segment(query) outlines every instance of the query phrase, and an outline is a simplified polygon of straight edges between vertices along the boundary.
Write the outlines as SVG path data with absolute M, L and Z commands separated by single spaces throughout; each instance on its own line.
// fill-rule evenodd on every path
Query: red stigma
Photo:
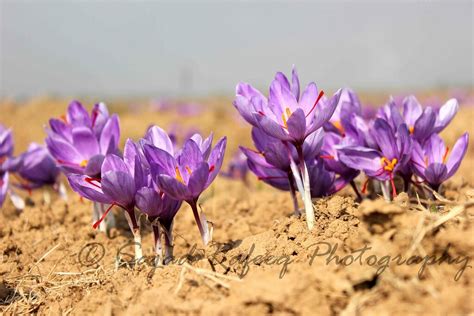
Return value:
M 370 178 L 367 178 L 363 184 L 362 189 L 361 187 L 361 192 L 364 194 L 366 194 L 368 185 Z
M 390 173 L 390 180 L 392 188 L 392 196 L 395 197 L 397 196 L 397 193 L 394 181 L 393 175 L 394 174 Z
M 333 160 L 336 158 L 332 155 L 320 155 L 320 158 L 324 159 L 328 159 Z
M 100 183 L 101 181 L 102 180 L 95 178 L 87 177 L 86 176 L 85 181 L 91 185 L 96 187 L 97 188 L 101 189 L 101 186 L 96 183 L 96 182 Z
M 313 106 L 310 111 L 306 114 L 306 117 L 308 117 L 316 107 L 318 103 L 324 94 L 324 92 L 325 91 L 321 90 Z
M 215 167 L 215 165 L 211 165 L 209 168 L 209 172 L 210 172 L 214 171 Z
M 265 113 L 261 112 L 263 111 L 258 111 L 257 113 L 263 116 L 265 116 Z
M 443 164 L 447 163 L 446 162 L 447 157 L 450 149 L 448 148 L 450 147 L 446 147 L 445 153 L 444 153 L 442 161 L 443 161 Z
M 112 203 L 104 213 L 98 221 L 93 224 L 93 228 L 96 229 L 105 218 L 109 212 L 113 207 L 113 206 L 117 206 L 116 205 L 115 203 Z

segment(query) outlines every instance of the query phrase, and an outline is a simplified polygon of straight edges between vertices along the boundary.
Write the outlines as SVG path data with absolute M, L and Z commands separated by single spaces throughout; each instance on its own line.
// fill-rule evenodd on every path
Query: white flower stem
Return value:
M 384 199 L 388 202 L 392 201 L 391 200 L 390 191 L 390 182 L 388 181 L 379 181 L 381 188 Z
M 314 228 L 314 222 L 315 220 L 313 206 L 311 196 L 311 192 L 309 174 L 304 158 L 303 149 L 301 144 L 300 146 L 296 146 L 299 158 L 300 169 L 303 181 L 303 191 L 302 196 L 304 204 L 308 229 L 311 230 Z M 298 172 L 295 173 L 298 174 Z
M 163 254 L 161 240 L 161 236 L 160 227 L 158 223 L 154 224 L 152 224 L 153 231 L 155 244 L 155 256 L 156 254 L 155 263 L 157 265 L 162 265 L 163 261 Z
M 134 237 L 135 259 L 137 263 L 143 256 L 142 253 L 142 248 L 140 230 L 139 224 L 137 222 L 134 210 L 129 211 L 128 209 L 125 213 L 128 222 L 131 230 Z

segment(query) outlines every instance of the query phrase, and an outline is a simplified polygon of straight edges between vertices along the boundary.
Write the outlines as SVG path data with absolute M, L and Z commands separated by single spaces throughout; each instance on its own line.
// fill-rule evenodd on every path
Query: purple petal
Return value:
M 283 171 L 290 171 L 290 154 L 288 149 L 282 142 L 276 142 L 271 144 L 266 148 L 264 157 L 266 161 L 269 164 Z M 255 162 L 259 163 L 259 160 L 251 159 Z
M 136 192 L 135 198 L 137 207 L 143 212 L 149 216 L 153 217 L 157 217 L 162 211 L 162 201 L 158 192 L 151 188 L 147 187 L 143 187 Z
M 248 159 L 248 165 L 250 170 L 261 180 L 266 183 L 278 189 L 288 191 L 289 187 L 288 174 L 276 168 L 272 167 L 266 167 L 258 164 Z
M 293 66 L 292 71 L 292 81 L 291 90 L 297 101 L 299 101 L 300 91 L 300 86 L 299 77 L 295 66 Z
M 459 110 L 459 105 L 456 99 L 450 99 L 440 108 L 437 119 L 435 124 L 435 128 L 434 132 L 438 133 L 444 129 L 451 121 Z
M 163 172 L 170 176 L 174 176 L 176 172 L 175 169 L 178 165 L 177 161 L 175 159 L 171 154 L 164 150 L 147 144 L 143 146 L 145 156 L 150 166 L 155 165 L 160 166 L 160 173 Z
M 448 177 L 451 177 L 458 169 L 466 153 L 469 142 L 469 137 L 468 133 L 465 133 L 457 140 L 448 159 L 446 164 L 448 172 Z
M 116 155 L 112 154 L 108 154 L 105 158 L 102 165 L 101 171 L 102 175 L 103 175 L 109 172 L 118 172 L 129 173 L 130 175 L 130 169 L 129 171 L 128 167 L 122 159 Z
M 307 117 L 307 123 L 308 127 L 306 133 L 308 135 L 320 128 L 331 118 L 336 108 L 340 98 L 342 90 L 338 90 L 334 96 L 326 102 L 319 102 L 314 109 L 314 113 L 306 113 Z
M 127 209 L 134 207 L 134 199 L 136 191 L 135 188 L 135 182 L 132 176 L 128 172 L 118 171 L 111 171 L 102 174 L 102 178 L 101 183 L 103 192 L 114 202 Z M 107 156 L 104 165 L 105 165 L 109 156 Z
M 298 103 L 295 97 L 291 92 L 288 86 L 282 85 L 279 80 L 275 79 L 272 83 L 270 87 L 269 99 L 268 103 L 270 108 L 277 118 L 280 118 L 282 114 L 288 107 L 293 113 L 298 107 Z
M 362 147 L 348 147 L 344 148 L 341 148 L 340 151 L 339 159 L 345 164 L 349 167 L 358 170 L 362 170 L 370 177 L 374 177 L 380 174 L 382 169 L 380 159 L 381 159 L 380 155 L 377 151 L 370 149 Z
M 289 118 L 287 122 L 287 128 L 290 135 L 295 141 L 304 140 L 306 135 L 306 120 L 305 115 L 303 109 L 299 108 L 294 112 L 292 114 Z
M 188 139 L 184 144 L 183 149 L 181 153 L 177 158 L 178 165 L 182 167 L 187 167 L 193 170 L 203 161 L 203 155 L 199 147 L 192 139 Z
M 293 139 L 289 136 L 289 135 L 284 129 L 284 128 L 275 121 L 269 118 L 265 115 L 257 113 L 253 113 L 255 117 L 258 122 L 259 127 L 270 136 L 274 137 L 281 140 L 285 140 L 288 141 Z
M 67 120 L 71 125 L 76 126 L 80 126 L 91 127 L 91 118 L 90 118 L 88 113 L 81 103 L 77 101 L 73 101 L 69 104 L 67 112 Z
M 101 172 L 102 165 L 105 158 L 105 156 L 101 154 L 93 156 L 89 159 L 85 169 L 84 172 L 87 175 L 92 177 L 96 177 L 100 176 Z
M 50 127 L 53 132 L 59 136 L 72 143 L 72 139 L 71 126 L 66 124 L 64 121 L 57 119 L 50 119 L 49 122 Z
M 372 131 L 372 135 L 384 156 L 389 159 L 399 158 L 397 145 L 395 136 L 389 124 L 385 120 L 381 119 L 376 119 Z
M 206 187 L 207 182 L 209 175 L 209 166 L 206 162 L 202 162 L 197 167 L 192 173 L 189 178 L 188 184 L 188 188 L 191 194 L 196 197 L 198 196 L 203 192 Z
M 209 176 L 207 180 L 206 187 L 210 185 L 220 171 L 223 161 L 226 148 L 227 141 L 227 137 L 222 137 L 218 142 L 212 150 L 209 156 L 208 162 L 209 168 Z
M 106 204 L 111 204 L 113 201 L 106 195 L 104 193 L 101 188 L 101 184 L 97 180 L 93 180 L 87 176 L 75 174 L 69 174 L 68 179 L 69 183 L 72 189 L 81 196 L 90 200 L 93 201 Z M 86 181 L 87 178 L 90 181 Z
M 120 138 L 120 131 L 119 120 L 118 116 L 114 113 L 107 121 L 105 125 L 102 130 L 100 138 L 100 152 L 105 155 L 111 153 L 116 153 L 118 146 Z
M 172 142 L 168 135 L 164 130 L 159 127 L 155 125 L 148 130 L 144 138 L 150 142 L 150 143 L 156 147 L 166 151 L 172 155 L 174 155 L 174 147 Z
M 67 142 L 62 138 L 54 135 L 50 135 L 45 141 L 47 145 L 49 151 L 56 160 L 60 163 L 75 163 L 79 164 L 82 160 L 82 156 L 71 144 Z
M 436 120 L 436 115 L 432 108 L 428 107 L 423 111 L 421 115 L 416 121 L 414 125 L 414 137 L 419 140 L 422 141 L 426 139 L 428 137 L 433 133 L 434 127 Z
M 4 172 L 6 173 L 0 174 L 0 207 L 2 206 L 5 199 L 8 187 L 9 176 L 8 172 Z
M 414 127 L 415 123 L 422 114 L 423 110 L 421 105 L 418 101 L 414 96 L 407 96 L 403 101 L 403 114 L 404 120 L 409 127 Z
M 312 82 L 308 84 L 306 88 L 303 92 L 301 98 L 299 102 L 300 107 L 302 108 L 305 115 L 309 113 L 313 107 L 318 97 L 318 89 L 315 83 L 313 82 Z
M 84 159 L 88 159 L 91 157 L 100 153 L 99 146 L 98 142 L 91 129 L 87 127 L 81 126 L 73 128 L 72 132 L 73 144 L 77 151 Z
M 428 183 L 435 186 L 440 184 L 447 179 L 447 170 L 446 165 L 445 165 L 441 163 L 432 163 L 426 168 L 425 173 L 425 178 Z
M 193 197 L 186 186 L 175 178 L 167 175 L 161 174 L 163 175 L 158 175 L 157 179 L 158 185 L 161 191 L 165 192 L 167 194 L 172 198 L 176 200 L 188 200 L 193 198 Z
M 424 150 L 426 156 L 428 160 L 428 164 L 435 163 L 444 163 L 443 160 L 446 150 L 445 144 L 442 138 L 437 134 L 434 134 L 426 141 Z

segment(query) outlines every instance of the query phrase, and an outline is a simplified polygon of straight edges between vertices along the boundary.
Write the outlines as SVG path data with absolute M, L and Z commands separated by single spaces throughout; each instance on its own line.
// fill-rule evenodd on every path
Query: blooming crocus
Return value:
M 16 193 L 10 185 L 9 180 L 11 172 L 15 172 L 18 168 L 20 164 L 20 159 L 17 157 L 13 157 L 13 152 L 14 146 L 12 134 L 10 129 L 6 129 L 3 125 L 0 124 L 0 207 L 2 206 L 7 194 L 8 193 L 12 202 L 17 210 L 22 210 L 25 206 L 24 200 L 18 195 Z
M 247 181 L 248 166 L 246 156 L 241 152 L 237 152 L 232 158 L 228 165 L 228 169 L 225 171 L 221 172 L 221 175 L 228 178 L 232 179 L 241 180 L 246 183 Z
M 237 87 L 234 105 L 245 120 L 251 124 L 262 129 L 267 134 L 295 146 L 299 159 L 299 171 L 302 175 L 297 177 L 302 180 L 304 191 L 302 195 L 306 213 L 308 228 L 312 229 L 314 225 L 314 213 L 309 189 L 310 182 L 302 146 L 306 138 L 320 128 L 331 118 L 339 101 L 341 93 L 340 89 L 330 100 L 323 99 L 324 91 L 318 92 L 318 88 L 314 82 L 309 83 L 300 97 L 300 86 L 298 76 L 295 69 L 292 71 L 292 85 L 283 73 L 278 72 L 271 84 L 268 101 L 262 94 L 246 83 L 240 83 Z
M 67 114 L 60 119 L 51 119 L 46 142 L 48 149 L 60 167 L 67 173 L 85 174 L 94 177 L 100 176 L 101 165 L 106 154 L 118 154 L 118 145 L 120 138 L 120 133 L 119 120 L 116 114 L 109 116 L 106 106 L 102 103 L 95 105 L 90 116 L 80 102 L 74 101 L 68 107 Z
M 164 232 L 165 248 L 165 253 L 164 262 L 173 258 L 173 237 L 172 232 L 173 228 L 174 218 L 182 203 L 182 201 L 172 199 L 157 188 L 153 182 L 149 186 L 143 187 L 137 191 L 136 196 L 135 196 L 137 208 L 145 214 L 152 226 L 155 240 L 155 252 L 160 263 L 162 259 L 161 234 L 161 228 Z
M 333 172 L 327 170 L 324 163 L 321 159 L 316 159 L 312 164 L 308 165 L 308 170 L 310 175 L 311 185 L 311 197 L 316 198 L 325 197 L 333 194 L 339 191 L 347 185 L 353 178 L 350 176 L 338 176 Z
M 339 157 L 342 162 L 349 167 L 355 169 L 363 170 L 368 177 L 383 181 L 390 181 L 392 188 L 392 195 L 395 196 L 396 192 L 394 181 L 395 174 L 409 162 L 411 155 L 412 143 L 407 126 L 403 124 L 399 126 L 396 135 L 392 130 L 389 124 L 384 120 L 379 118 L 375 120 L 371 133 L 377 145 L 376 149 L 359 146 L 351 146 L 340 148 L 340 153 Z
M 144 144 L 144 152 L 150 166 L 153 179 L 158 185 L 161 191 L 176 200 L 186 201 L 192 208 L 194 216 L 204 243 L 206 245 L 210 237 L 204 215 L 202 213 L 200 218 L 197 208 L 197 202 L 201 194 L 213 181 L 219 172 L 223 161 L 226 144 L 226 137 L 221 138 L 216 145 L 210 152 L 207 158 L 207 144 L 203 141 L 198 144 L 202 137 L 192 137 L 185 142 L 181 152 L 175 157 L 170 151 L 159 148 L 149 144 Z M 197 143 L 194 139 L 199 139 Z
M 35 143 L 31 143 L 26 151 L 20 155 L 21 164 L 17 172 L 24 180 L 20 184 L 23 189 L 30 190 L 38 188 L 44 185 L 53 185 L 57 184 L 57 179 L 60 172 L 54 160 L 45 147 Z
M 295 214 L 299 214 L 298 204 L 296 198 L 296 182 L 295 176 L 299 176 L 292 168 L 292 160 L 295 164 L 299 162 L 299 157 L 294 146 L 289 146 L 280 140 L 268 135 L 259 128 L 254 127 L 252 130 L 252 137 L 256 150 L 249 149 L 241 146 L 240 148 L 247 158 L 249 168 L 259 179 L 272 186 L 281 190 L 289 190 L 293 200 Z M 307 137 L 302 147 L 303 151 L 303 156 L 310 161 L 314 160 L 319 153 L 323 142 L 324 131 L 321 129 Z
M 103 213 L 101 217 L 93 226 L 95 228 L 99 226 L 105 218 L 113 206 L 119 206 L 124 210 L 131 230 L 134 236 L 135 242 L 136 259 L 141 258 L 141 241 L 139 223 L 136 218 L 135 213 L 136 202 L 135 197 L 137 190 L 147 185 L 147 177 L 138 150 L 138 146 L 129 139 L 126 143 L 124 150 L 124 155 L 123 159 L 114 154 L 109 154 L 105 158 L 101 168 L 101 178 L 95 178 L 85 175 L 72 174 L 68 175 L 69 182 L 74 191 L 86 198 L 99 203 L 106 204 L 110 204 L 110 207 Z
M 392 99 L 379 111 L 380 115 L 390 123 L 394 131 L 397 129 L 400 124 L 406 124 L 411 134 L 418 142 L 422 143 L 432 135 L 432 134 L 441 132 L 451 121 L 453 119 L 459 108 L 458 103 L 456 99 L 450 99 L 438 110 L 428 106 L 423 109 L 422 106 L 414 96 L 409 96 L 404 98 L 402 104 L 402 113 L 400 113 L 396 102 Z
M 324 129 L 329 132 L 340 134 L 342 136 L 346 136 L 344 121 L 350 121 L 349 117 L 354 113 L 360 116 L 361 114 L 361 104 L 357 95 L 354 91 L 350 89 L 345 88 L 341 90 L 339 101 L 334 112 L 329 121 L 324 124 Z M 323 99 L 323 102 L 327 102 L 327 100 Z
M 448 179 L 453 176 L 458 169 L 466 153 L 469 141 L 469 136 L 467 132 L 458 139 L 452 149 L 451 154 L 449 151 L 449 147 L 446 147 L 444 142 L 439 135 L 434 134 L 422 145 L 414 141 L 413 152 L 411 159 L 411 165 L 416 175 L 422 178 L 433 190 L 438 191 L 441 184 Z

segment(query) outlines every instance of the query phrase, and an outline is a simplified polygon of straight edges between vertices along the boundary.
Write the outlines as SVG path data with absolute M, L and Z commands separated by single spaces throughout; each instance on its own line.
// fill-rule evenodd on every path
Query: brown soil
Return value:
M 139 315 L 144 314 L 175 315 L 357 315 L 414 314 L 419 315 L 474 314 L 473 230 L 474 176 L 473 171 L 474 149 L 471 145 L 459 172 L 446 186 L 438 208 L 424 207 L 401 193 L 393 203 L 387 203 L 379 199 L 355 203 L 351 192 L 347 189 L 335 196 L 315 201 L 316 227 L 311 231 L 307 230 L 305 220 L 291 215 L 291 201 L 287 192 L 280 192 L 256 181 L 251 174 L 249 186 L 234 180 L 219 178 L 201 199 L 202 208 L 213 225 L 213 241 L 207 248 L 203 247 L 190 209 L 184 205 L 177 216 L 175 224 L 175 262 L 164 267 L 154 267 L 152 263 L 152 235 L 147 227 L 143 233 L 144 253 L 149 260 L 140 264 L 127 264 L 128 254 L 134 251 L 127 243 L 132 239 L 120 210 L 113 210 L 119 219 L 119 228 L 112 230 L 110 239 L 91 228 L 91 202 L 81 200 L 71 191 L 67 203 L 54 197 L 51 205 L 44 205 L 41 191 L 33 193 L 25 210 L 19 214 L 7 200 L 0 213 L 0 310 L 6 314 L 31 313 L 56 315 L 61 314 Z M 13 127 L 18 151 L 24 149 L 29 141 L 41 141 L 44 137 L 42 126 L 49 116 L 56 116 L 65 110 L 66 103 L 54 100 L 38 99 L 18 108 L 8 104 L 0 105 L 3 124 Z M 216 136 L 228 135 L 229 139 L 227 160 L 240 144 L 250 145 L 249 128 L 238 121 L 234 112 L 214 107 L 223 100 L 204 101 L 210 109 L 198 117 L 181 119 L 185 126 L 197 126 L 204 134 L 214 129 Z M 122 136 L 138 139 L 151 122 L 166 127 L 181 118 L 172 113 L 159 114 L 140 109 L 134 113 L 123 107 L 116 107 L 121 114 Z M 463 131 L 472 131 L 474 108 L 465 107 L 443 136 L 451 145 Z

